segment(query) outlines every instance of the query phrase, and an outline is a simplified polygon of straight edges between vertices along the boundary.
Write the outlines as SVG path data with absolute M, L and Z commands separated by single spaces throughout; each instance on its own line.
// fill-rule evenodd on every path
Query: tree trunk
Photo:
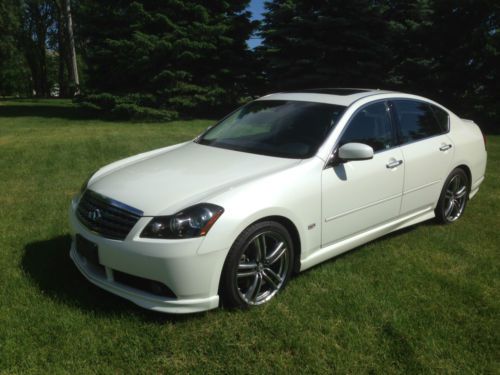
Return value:
M 47 31 L 49 23 L 48 20 L 49 16 L 45 8 L 41 5 L 34 3 L 32 17 L 33 15 L 34 28 L 36 36 L 33 40 L 35 48 L 34 52 L 36 69 L 38 74 L 37 80 L 38 80 L 37 84 L 38 88 L 37 92 L 37 96 L 42 97 L 50 97 L 50 91 L 47 73 L 47 55 L 46 51 Z
M 67 30 L 67 37 L 69 46 L 69 50 L 71 57 L 70 76 L 70 80 L 74 90 L 73 95 L 80 95 L 80 87 L 78 71 L 77 64 L 76 53 L 74 40 L 72 19 L 71 10 L 70 0 L 65 0 L 65 10 Z
M 50 89 L 48 81 L 47 62 L 45 47 L 44 45 L 43 50 L 44 51 L 40 50 L 41 57 L 39 59 L 40 63 L 41 95 L 43 97 L 50 97 Z
M 69 90 L 67 77 L 66 72 L 69 66 L 67 58 L 67 50 L 65 30 L 65 19 L 61 8 L 58 7 L 59 12 L 58 17 L 59 24 L 58 27 L 58 57 L 59 63 L 58 72 L 59 94 L 60 97 L 67 97 L 69 94 Z
M 47 68 L 45 60 L 46 56 L 44 46 L 42 50 L 40 45 L 31 42 L 26 51 L 26 59 L 31 72 L 33 87 L 34 91 L 33 94 L 37 97 L 47 97 L 50 95 L 49 91 L 47 75 Z
M 34 44 L 32 48 L 28 47 L 26 50 L 26 60 L 28 64 L 31 74 L 31 83 L 32 91 L 29 96 L 41 96 L 42 87 L 40 77 L 40 75 L 36 58 L 35 53 Z

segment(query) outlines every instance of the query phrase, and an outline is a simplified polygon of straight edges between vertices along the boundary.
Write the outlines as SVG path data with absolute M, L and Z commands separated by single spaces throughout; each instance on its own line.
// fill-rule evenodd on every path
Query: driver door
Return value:
M 337 147 L 352 142 L 364 143 L 372 147 L 374 151 L 374 156 L 371 160 L 349 161 L 325 168 L 322 173 L 322 247 L 326 246 L 394 219 L 399 216 L 401 203 L 404 178 L 404 167 L 402 151 L 397 145 L 394 129 L 390 117 L 389 108 L 387 102 L 378 102 L 364 106 L 354 114 L 341 136 Z

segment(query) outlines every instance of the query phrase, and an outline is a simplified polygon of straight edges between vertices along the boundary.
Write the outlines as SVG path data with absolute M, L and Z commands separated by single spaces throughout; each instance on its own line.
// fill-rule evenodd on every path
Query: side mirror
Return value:
M 373 158 L 374 154 L 373 148 L 371 146 L 361 143 L 347 143 L 340 147 L 338 151 L 338 158 L 342 161 L 368 160 Z

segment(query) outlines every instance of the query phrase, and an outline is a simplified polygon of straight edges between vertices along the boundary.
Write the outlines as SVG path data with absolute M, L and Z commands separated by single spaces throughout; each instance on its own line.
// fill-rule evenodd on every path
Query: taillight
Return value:
M 486 150 L 487 139 L 484 133 L 482 133 L 483 137 L 484 145 Z

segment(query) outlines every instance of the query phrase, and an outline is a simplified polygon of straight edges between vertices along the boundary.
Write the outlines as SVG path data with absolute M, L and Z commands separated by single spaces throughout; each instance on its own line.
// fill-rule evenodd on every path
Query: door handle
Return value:
M 448 150 L 452 148 L 452 145 L 450 144 L 445 144 L 447 145 L 442 145 L 439 149 L 440 151 L 444 151 Z
M 386 165 L 387 168 L 392 169 L 397 167 L 403 163 L 403 160 L 395 160 L 393 161 L 392 161 L 387 164 Z

